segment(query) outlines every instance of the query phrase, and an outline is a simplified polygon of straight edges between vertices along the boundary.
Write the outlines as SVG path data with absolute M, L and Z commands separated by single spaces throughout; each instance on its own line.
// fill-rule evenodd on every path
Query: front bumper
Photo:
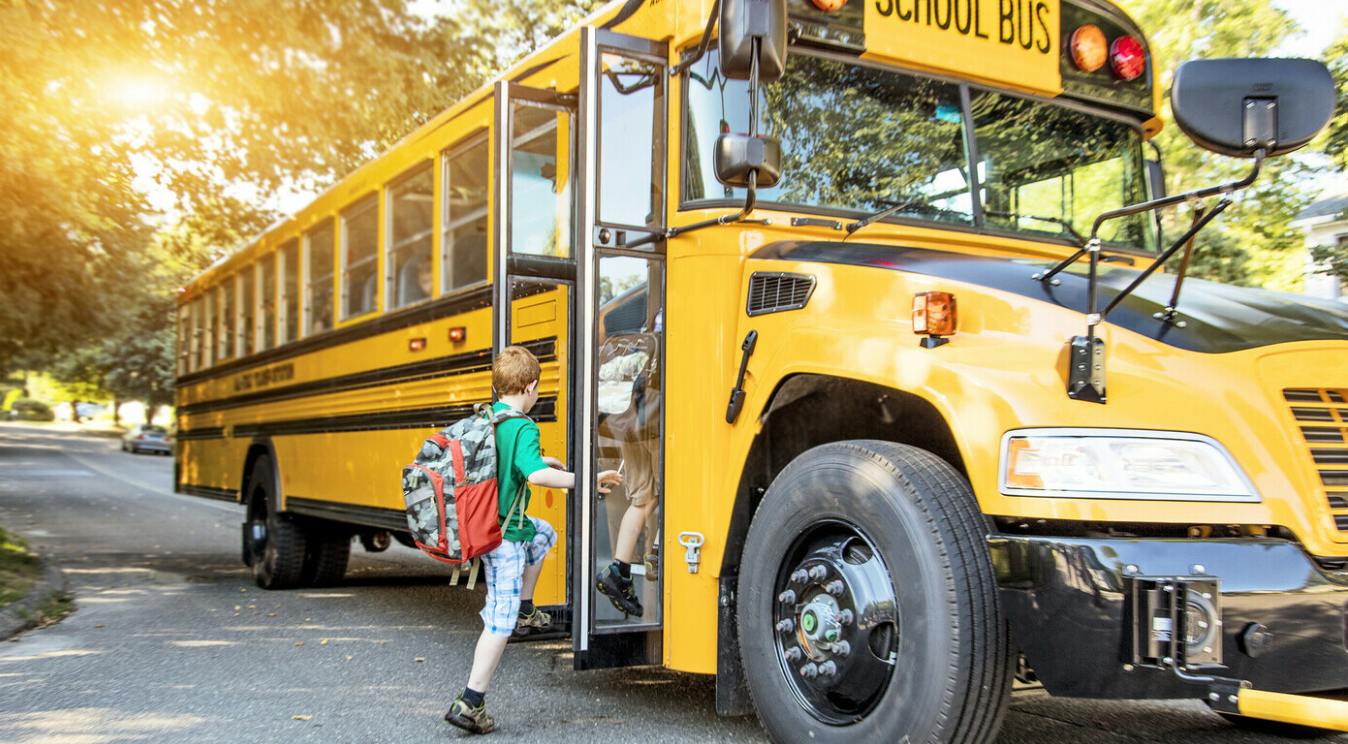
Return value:
M 1171 669 L 1132 664 L 1135 626 L 1131 596 L 1134 576 L 1196 576 L 1219 581 L 1222 640 L 1219 666 L 1207 667 L 1204 672 L 1249 682 L 1258 692 L 1299 693 L 1348 688 L 1348 645 L 1345 611 L 1348 600 L 1348 571 L 1325 572 L 1294 543 L 1272 539 L 1208 540 L 1100 539 L 991 535 L 988 542 L 999 583 L 1002 603 L 1014 638 L 1040 681 L 1054 695 L 1096 698 L 1203 698 L 1209 689 L 1184 680 Z M 1248 643 L 1250 628 L 1259 623 L 1260 644 Z

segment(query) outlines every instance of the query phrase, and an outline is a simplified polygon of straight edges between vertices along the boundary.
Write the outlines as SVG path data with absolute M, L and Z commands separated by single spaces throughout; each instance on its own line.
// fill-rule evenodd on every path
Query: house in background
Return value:
M 1322 246 L 1338 246 L 1340 251 L 1348 251 L 1348 182 L 1341 181 L 1336 185 L 1329 188 L 1290 223 L 1291 228 L 1304 230 L 1306 237 L 1306 271 L 1304 292 L 1308 295 L 1348 302 L 1348 294 L 1337 277 L 1317 272 L 1318 266 L 1310 252 L 1311 247 Z

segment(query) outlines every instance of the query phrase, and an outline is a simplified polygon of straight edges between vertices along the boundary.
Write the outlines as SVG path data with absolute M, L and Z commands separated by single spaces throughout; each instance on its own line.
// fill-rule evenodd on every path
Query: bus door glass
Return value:
M 576 150 L 574 105 L 555 92 L 501 82 L 496 87 L 495 149 L 496 177 L 494 272 L 494 354 L 509 345 L 523 345 L 537 356 L 543 368 L 538 401 L 529 414 L 539 424 L 543 454 L 571 464 L 573 457 L 570 433 L 573 368 L 571 321 L 576 277 L 575 245 L 576 201 L 574 154 Z M 528 513 L 549 522 L 559 534 L 558 544 L 546 560 L 533 600 L 539 605 L 562 611 L 568 604 L 568 500 L 566 492 L 534 487 Z M 565 621 L 565 611 L 556 618 Z
M 580 258 L 586 300 L 578 332 L 584 332 L 585 433 L 590 487 L 576 498 L 583 498 L 578 535 L 585 543 L 576 572 L 578 609 L 574 634 L 577 666 L 588 668 L 659 663 L 662 611 L 663 383 L 665 262 L 663 241 L 667 148 L 667 52 L 664 45 L 599 29 L 587 29 L 582 39 L 584 71 L 581 104 L 587 128 L 582 156 L 585 188 L 587 249 Z M 623 484 L 601 494 L 595 486 L 595 474 L 608 470 L 621 471 Z

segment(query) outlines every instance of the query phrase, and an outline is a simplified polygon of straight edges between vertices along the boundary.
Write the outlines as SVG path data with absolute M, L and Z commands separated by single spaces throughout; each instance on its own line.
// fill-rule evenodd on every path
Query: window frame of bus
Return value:
M 974 92 L 985 91 L 1066 108 L 1121 122 L 1144 134 L 1142 122 L 1125 114 L 1063 97 L 1047 98 L 973 83 L 962 78 L 902 68 L 834 51 L 792 43 L 790 55 L 811 57 L 887 71 L 915 78 L 955 85 L 960 89 L 961 113 L 966 163 L 976 163 L 978 155 L 972 113 L 969 108 Z M 890 215 L 881 222 L 1024 240 L 1048 242 L 1076 246 L 1076 242 L 1067 237 L 1019 232 L 988 226 L 977 191 L 980 183 L 975 173 L 970 182 L 970 190 L 973 194 L 972 224 L 968 225 Z M 680 136 L 679 149 L 678 212 L 743 206 L 744 197 L 691 200 L 687 198 L 689 173 L 688 142 L 692 127 L 688 126 L 691 67 L 680 74 L 679 116 Z M 759 200 L 757 207 L 839 219 L 846 219 L 863 213 L 860 209 L 849 213 L 839 209 Z M 1147 250 L 1124 245 L 1109 245 L 1110 252 L 1148 257 L 1154 257 L 1157 250 Z
M 378 312 L 380 306 L 379 287 L 381 248 L 380 244 L 381 206 L 381 190 L 358 199 L 339 213 L 338 248 L 340 271 L 337 323 L 343 323 Z M 355 219 L 365 217 L 368 212 L 373 212 L 374 220 L 374 244 L 369 256 L 353 264 L 349 259 L 352 232 L 351 224 Z M 373 261 L 374 266 L 370 276 L 375 279 L 375 294 L 367 308 L 362 300 L 362 310 L 357 313 L 348 313 L 348 300 L 351 296 L 350 277 L 356 269 L 362 269 Z M 362 297 L 369 278 L 363 281 L 361 289 Z
M 302 248 L 303 288 L 302 306 L 303 320 L 300 337 L 305 338 L 333 329 L 336 313 L 337 263 L 338 255 L 337 251 L 336 220 L 330 216 L 321 220 L 303 234 Z M 327 248 L 328 260 L 326 264 L 327 272 L 313 277 L 313 248 L 315 235 L 321 235 L 325 230 L 328 235 L 328 244 Z M 325 280 L 327 284 L 327 322 L 322 330 L 314 330 L 314 312 L 318 305 L 314 300 L 314 289 L 320 287 Z
M 241 358 L 256 353 L 256 317 L 255 312 L 257 269 L 256 264 L 250 264 L 238 271 L 236 284 L 237 290 L 236 307 L 238 316 L 236 326 L 240 332 L 236 335 L 237 346 L 237 357 Z
M 255 317 L 258 325 L 256 347 L 258 352 L 264 352 L 276 347 L 277 343 L 276 322 L 277 318 L 276 303 L 278 289 L 276 264 L 277 255 L 274 251 L 258 259 L 255 308 Z M 265 289 L 269 278 L 271 286 L 270 293 Z
M 434 281 L 435 230 L 435 184 L 434 159 L 428 158 L 407 169 L 384 188 L 385 216 L 383 223 L 383 257 L 384 311 L 392 311 L 435 299 L 438 295 Z M 399 212 L 397 206 L 401 190 L 429 173 L 430 223 L 424 232 L 402 239 L 402 246 L 397 242 L 395 234 Z M 403 250 L 416 251 L 421 240 L 425 240 L 425 258 L 432 262 L 432 287 L 428 296 L 399 303 L 402 277 L 398 276 L 404 269 L 400 268 L 396 255 Z
M 202 345 L 204 338 L 204 331 L 205 315 L 203 298 L 199 295 L 192 298 L 189 303 L 191 324 L 191 335 L 189 345 L 190 354 L 189 365 L 189 371 L 194 372 L 203 369 L 204 355 Z
M 446 295 L 472 288 L 490 284 L 491 242 L 489 238 L 490 222 L 490 199 L 492 177 L 490 173 L 490 144 L 488 128 L 482 127 L 455 144 L 442 150 L 440 154 L 441 192 L 440 267 L 439 286 L 440 294 Z M 469 155 L 475 148 L 480 148 L 484 171 L 488 174 L 484 182 L 481 205 L 456 218 L 450 212 L 455 208 L 451 201 L 451 161 Z M 475 225 L 479 220 L 483 226 L 482 234 L 484 238 L 480 256 L 482 269 L 482 278 L 461 284 L 456 283 L 456 249 L 461 238 L 454 235 L 457 230 Z
M 185 298 L 178 304 L 176 321 L 177 327 L 177 349 L 176 366 L 178 378 L 188 374 L 190 314 L 189 302 Z
M 218 321 L 217 295 L 213 288 L 203 293 L 205 318 L 204 320 L 203 355 L 203 368 L 214 366 L 216 350 L 215 333 Z
M 218 354 L 217 363 L 237 358 L 237 284 L 235 276 L 231 275 L 223 279 L 219 288 L 220 296 L 220 315 L 222 327 L 218 339 L 219 348 L 223 353 Z
M 278 289 L 280 296 L 277 306 L 278 346 L 298 340 L 300 336 L 300 327 L 302 294 L 301 289 L 301 265 L 299 259 L 299 238 L 291 238 L 282 244 L 276 253 L 278 264 Z

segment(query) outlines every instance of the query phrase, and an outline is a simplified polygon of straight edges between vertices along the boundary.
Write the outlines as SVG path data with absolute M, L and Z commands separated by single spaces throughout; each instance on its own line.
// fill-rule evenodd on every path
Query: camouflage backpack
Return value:
M 481 404 L 473 415 L 454 424 L 427 439 L 413 462 L 402 470 L 402 479 L 409 529 L 417 546 L 430 556 L 447 563 L 463 563 L 495 549 L 502 541 L 499 517 L 497 462 L 494 432 L 496 424 L 509 418 L 526 416 L 521 411 L 509 408 L 493 414 L 490 404 Z M 507 517 L 508 521 L 520 499 L 517 492 Z M 527 482 L 521 486 L 521 494 L 527 487 Z

